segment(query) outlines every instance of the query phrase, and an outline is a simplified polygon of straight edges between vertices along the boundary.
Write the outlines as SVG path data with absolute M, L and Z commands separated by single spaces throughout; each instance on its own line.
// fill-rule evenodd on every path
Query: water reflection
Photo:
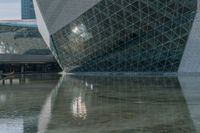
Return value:
M 185 77 L 156 77 L 95 77 L 73 76 L 64 76 L 59 79 L 59 76 L 42 76 L 44 77 L 38 76 L 30 76 L 28 82 L 23 84 L 3 85 L 0 88 L 0 132 L 5 130 L 5 124 L 7 129 L 15 128 L 17 129 L 15 125 L 19 124 L 18 128 L 24 133 L 69 133 L 95 133 L 114 133 L 112 132 L 121 133 L 189 133 L 199 133 L 198 125 L 199 127 L 200 113 L 198 112 L 200 105 L 200 100 L 199 96 L 200 92 L 198 88 L 200 84 L 200 77 L 191 78 Z M 9 121 L 14 127 L 8 125 Z
M 73 99 L 72 106 L 72 113 L 75 118 L 79 118 L 86 119 L 87 115 L 87 111 L 85 101 L 85 97 L 84 99 L 82 95 L 80 92 L 80 96 Z
M 63 78 L 62 76 L 58 82 L 57 86 L 53 89 L 47 98 L 44 105 L 43 106 L 41 111 L 39 115 L 38 124 L 38 128 L 37 133 L 45 133 L 47 129 L 49 123 L 52 115 L 52 111 L 55 99 L 56 99 L 58 93 L 58 89 L 59 89 L 62 82 L 63 82 Z
M 38 124 L 41 118 L 40 114 L 44 113 L 44 110 L 45 110 L 45 114 L 49 114 L 47 112 L 48 110 L 42 109 L 44 106 L 44 108 L 49 105 L 48 102 L 48 98 L 45 103 L 45 99 L 51 94 L 53 88 L 57 85 L 59 77 L 59 75 L 54 75 L 56 74 L 50 75 L 42 74 L 38 74 L 36 75 L 19 75 L 15 77 L 10 78 L 9 80 L 14 81 L 21 81 L 14 84 L 9 84 L 13 82 L 10 82 L 6 84 L 5 85 L 1 79 L 0 82 L 0 133 L 36 133 L 38 129 Z M 43 117 L 43 121 L 47 118 Z M 4 79 L 2 80 L 6 80 L 8 79 Z
M 48 130 L 52 132 L 60 131 L 63 132 L 100 132 L 98 133 L 107 132 L 122 132 L 127 133 L 132 132 L 161 133 L 159 132 L 172 133 L 195 133 L 196 131 L 188 109 L 188 107 L 181 89 L 180 83 L 176 77 L 166 78 L 168 77 L 151 77 L 147 78 L 141 77 L 138 78 L 132 77 L 82 77 L 65 77 L 64 81 L 60 88 L 60 92 L 57 98 L 57 104 L 54 105 L 55 108 L 52 119 L 49 124 Z M 72 111 L 68 108 L 72 105 Z
M 24 122 L 22 118 L 18 118 L 14 119 L 0 119 L 0 132 L 3 133 L 23 133 L 24 126 Z

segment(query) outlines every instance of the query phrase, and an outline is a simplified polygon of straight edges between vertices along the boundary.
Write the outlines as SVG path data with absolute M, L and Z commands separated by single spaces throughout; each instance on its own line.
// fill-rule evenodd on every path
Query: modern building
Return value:
M 200 7 L 199 9 L 200 0 L 186 0 L 182 1 L 178 0 L 83 0 L 58 0 L 54 1 L 44 0 L 33 0 L 39 30 L 45 41 L 48 46 L 64 71 L 69 72 L 120 72 L 165 73 L 178 72 L 182 73 L 193 72 L 200 72 L 200 24 L 199 20 L 200 14 Z
M 46 45 L 38 30 L 36 23 L 36 21 L 30 20 L 10 20 L 8 21 L 0 21 L 0 71 L 7 72 L 11 72 L 15 71 L 17 73 L 40 72 L 50 72 L 59 71 L 59 66 Z
M 33 1 L 31 0 L 21 0 L 21 16 L 22 14 L 21 18 L 24 19 L 35 19 L 35 14 L 33 5 Z

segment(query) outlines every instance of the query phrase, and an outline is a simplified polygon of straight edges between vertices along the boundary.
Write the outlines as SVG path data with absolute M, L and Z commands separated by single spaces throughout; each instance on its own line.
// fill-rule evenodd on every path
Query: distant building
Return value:
M 21 0 L 21 9 L 22 19 L 35 19 L 35 14 L 33 5 L 33 1 L 31 0 Z
M 43 39 L 38 30 L 35 20 L 10 20 L 6 21 L 0 21 L 0 71 L 4 72 L 5 73 L 15 71 L 15 73 L 23 73 L 44 72 L 55 72 L 60 71 L 59 65 L 57 63 L 55 59 L 52 55 L 49 49 L 46 45 Z

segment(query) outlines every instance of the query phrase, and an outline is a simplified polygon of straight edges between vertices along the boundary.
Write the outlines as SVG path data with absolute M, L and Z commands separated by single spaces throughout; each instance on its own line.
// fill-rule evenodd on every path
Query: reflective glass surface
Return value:
M 35 19 L 36 18 L 33 4 L 33 0 L 21 0 L 21 18 L 24 19 Z
M 177 0 L 101 0 L 99 3 L 81 15 L 81 16 L 52 35 L 52 42 L 53 40 L 52 48 L 58 56 L 58 59 L 65 71 L 80 72 L 120 72 L 124 71 L 143 72 L 177 72 L 182 57 L 190 30 L 193 22 L 197 7 L 197 0 L 183 0 L 185 1 Z
M 0 54 L 18 54 L 22 55 L 23 54 L 40 55 L 44 55 L 51 54 L 51 53 L 42 38 L 37 28 L 36 24 L 34 24 L 34 22 L 19 21 L 21 22 L 15 21 L 10 21 L 5 22 L 0 22 Z
M 112 76 L 102 77 L 96 77 L 70 76 L 46 75 L 42 74 L 40 75 L 20 75 L 8 79 L 0 80 L 0 133 L 200 133 L 200 115 L 199 111 L 200 105 L 200 100 L 199 96 L 200 92 L 199 88 L 200 76 L 190 77 L 117 77 Z

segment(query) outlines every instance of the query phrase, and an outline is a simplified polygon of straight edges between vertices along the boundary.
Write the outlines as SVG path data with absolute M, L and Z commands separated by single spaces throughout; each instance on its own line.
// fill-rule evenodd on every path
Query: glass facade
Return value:
M 182 1 L 178 0 L 101 0 L 100 2 L 80 16 L 75 20 L 58 31 L 51 36 L 53 51 L 58 54 L 58 59 L 64 70 L 69 72 L 150 72 L 177 72 L 186 44 L 196 13 L 197 7 L 197 0 L 186 0 Z
M 24 55 L 22 54 L 37 55 L 50 55 L 51 53 L 50 51 L 43 40 L 43 39 L 40 34 L 36 25 L 32 22 L 18 21 L 20 22 L 8 22 L 0 23 L 0 54 L 17 54 Z M 29 26 L 28 24 L 29 22 Z
M 35 18 L 35 13 L 33 5 L 33 0 L 21 0 L 21 9 L 22 19 L 35 19 L 36 17 Z

